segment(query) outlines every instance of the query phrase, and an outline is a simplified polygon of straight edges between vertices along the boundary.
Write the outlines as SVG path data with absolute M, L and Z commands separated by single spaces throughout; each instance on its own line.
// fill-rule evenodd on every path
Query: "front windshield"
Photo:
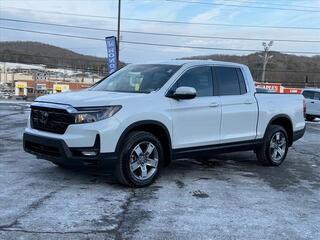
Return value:
M 157 90 L 161 88 L 169 79 L 180 67 L 176 65 L 154 64 L 139 64 L 135 65 L 129 65 L 115 73 L 104 79 L 99 83 L 89 90 L 100 91 L 124 92 L 143 93 L 149 93 Z

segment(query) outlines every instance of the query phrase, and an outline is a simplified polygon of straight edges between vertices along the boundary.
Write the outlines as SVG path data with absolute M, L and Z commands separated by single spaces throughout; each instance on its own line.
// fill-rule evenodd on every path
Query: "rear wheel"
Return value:
M 149 185 L 155 180 L 159 173 L 162 166 L 164 157 L 163 153 L 163 149 L 160 140 L 152 134 L 148 132 L 140 131 L 129 133 L 124 142 L 122 146 L 122 150 L 120 155 L 120 159 L 116 171 L 116 177 L 121 183 L 129 186 L 142 187 Z
M 278 166 L 283 162 L 286 157 L 288 150 L 289 143 L 288 140 L 288 136 L 286 131 L 283 127 L 276 125 L 271 125 L 268 129 L 264 138 L 264 141 L 262 145 L 256 150 L 256 154 L 258 159 L 263 165 L 270 166 Z

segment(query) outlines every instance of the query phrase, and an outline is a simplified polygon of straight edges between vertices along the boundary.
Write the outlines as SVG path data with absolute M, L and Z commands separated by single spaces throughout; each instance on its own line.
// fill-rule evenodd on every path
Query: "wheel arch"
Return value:
M 158 137 L 161 143 L 164 150 L 165 160 L 165 165 L 167 165 L 171 162 L 172 154 L 172 150 L 171 139 L 169 131 L 167 127 L 162 123 L 158 121 L 154 120 L 145 120 L 141 121 L 135 122 L 128 126 L 122 133 L 117 143 L 116 148 L 116 152 L 119 153 L 120 151 L 121 146 L 125 138 L 130 132 L 135 131 L 144 131 L 149 132 Z
M 289 116 L 285 114 L 280 114 L 278 115 L 277 115 L 272 118 L 271 119 L 268 124 L 264 135 L 266 135 L 268 128 L 272 125 L 278 125 L 282 127 L 286 130 L 289 140 L 289 146 L 291 146 L 293 142 L 293 124 L 291 119 L 290 116 Z

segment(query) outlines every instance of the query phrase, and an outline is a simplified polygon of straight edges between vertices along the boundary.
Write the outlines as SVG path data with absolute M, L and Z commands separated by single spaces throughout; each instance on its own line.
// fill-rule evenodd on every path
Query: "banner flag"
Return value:
M 118 59 L 117 52 L 117 48 L 116 37 L 112 36 L 110 37 L 106 37 L 105 40 L 106 38 L 107 56 L 107 68 L 109 72 L 109 75 L 116 71 L 117 71 L 117 63 Z

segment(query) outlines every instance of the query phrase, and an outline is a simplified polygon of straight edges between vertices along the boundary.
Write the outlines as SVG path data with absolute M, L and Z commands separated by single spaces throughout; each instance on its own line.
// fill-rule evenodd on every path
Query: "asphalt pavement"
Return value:
M 232 153 L 214 156 L 209 160 L 182 159 L 174 162 L 164 170 L 159 179 L 150 187 L 139 189 L 126 188 L 116 183 L 111 176 L 91 170 L 77 169 L 62 169 L 44 160 L 39 160 L 22 150 L 22 133 L 27 121 L 28 113 L 27 108 L 17 106 L 13 107 L 0 106 L 0 239 L 171 239 L 291 239 L 320 239 L 320 121 L 307 124 L 306 135 L 290 148 L 286 161 L 279 167 L 263 167 L 256 160 L 255 155 L 251 152 Z

